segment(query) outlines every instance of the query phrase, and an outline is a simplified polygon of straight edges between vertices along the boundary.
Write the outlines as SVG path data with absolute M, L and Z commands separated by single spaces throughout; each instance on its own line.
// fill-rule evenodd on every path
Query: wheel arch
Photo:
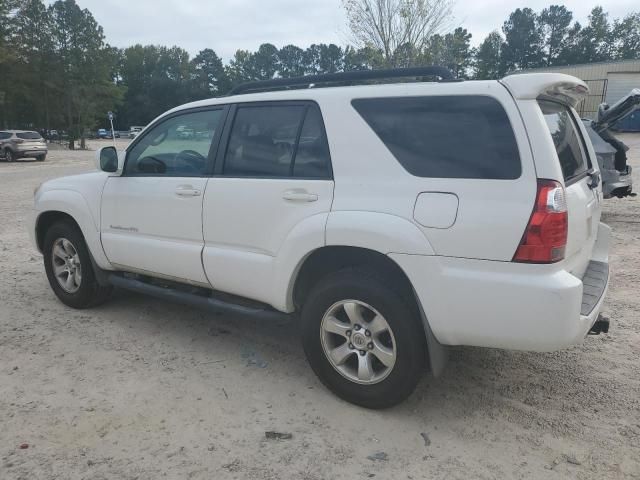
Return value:
M 47 230 L 55 223 L 61 221 L 65 221 L 72 224 L 82 232 L 81 228 L 77 221 L 69 214 L 65 212 L 56 210 L 49 210 L 39 214 L 36 220 L 35 229 L 35 236 L 37 247 L 40 252 L 43 252 L 44 240 Z
M 305 297 L 317 282 L 330 273 L 344 268 L 365 266 L 386 275 L 390 275 L 397 281 L 400 288 L 412 296 L 412 300 L 416 300 L 412 292 L 411 283 L 405 273 L 395 261 L 388 256 L 378 251 L 368 248 L 342 245 L 331 245 L 318 248 L 311 252 L 302 260 L 296 271 L 295 277 L 292 281 L 291 298 L 295 309 L 299 310 Z
M 427 350 L 430 371 L 437 377 L 441 374 L 447 362 L 447 349 L 437 341 L 430 327 L 428 318 L 408 276 L 398 263 L 389 256 L 378 251 L 362 247 L 330 245 L 318 248 L 302 260 L 292 281 L 291 294 L 291 300 L 296 311 L 300 310 L 305 298 L 314 286 L 325 276 L 333 272 L 344 268 L 365 266 L 391 278 L 392 282 L 397 285 L 399 290 L 414 307 L 422 322 L 427 345 Z
M 36 207 L 37 211 L 35 221 L 32 225 L 35 243 L 38 248 L 42 253 L 43 241 L 46 230 L 52 223 L 58 220 L 70 221 L 78 227 L 84 238 L 90 252 L 98 267 L 107 270 L 112 270 L 113 268 L 104 253 L 101 242 L 99 227 L 84 196 L 79 192 L 63 189 L 54 189 L 42 192 L 36 196 Z

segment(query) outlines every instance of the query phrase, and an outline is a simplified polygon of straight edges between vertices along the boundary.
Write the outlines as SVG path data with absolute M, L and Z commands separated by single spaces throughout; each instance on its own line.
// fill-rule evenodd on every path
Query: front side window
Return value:
M 187 113 L 172 117 L 150 129 L 138 143 L 128 152 L 124 174 L 129 175 L 199 176 L 204 175 L 208 164 L 209 151 L 216 132 L 220 125 L 223 109 L 218 109 Z
M 550 134 L 553 140 L 556 151 L 559 159 L 565 182 L 569 182 L 573 179 L 584 175 L 590 168 L 589 162 L 585 150 L 585 146 L 572 114 L 567 106 L 554 102 L 540 100 L 538 103 L 542 111 Z
M 224 159 L 223 174 L 227 176 L 242 177 L 273 177 L 326 178 L 330 177 L 330 164 L 329 151 L 319 108 L 315 105 L 288 105 L 267 104 L 256 106 L 238 106 Z
M 510 180 L 519 178 L 522 170 L 517 143 L 508 117 L 504 109 L 496 99 L 486 96 L 470 96 L 444 96 L 398 97 L 358 99 L 352 101 L 353 106 L 382 141 L 402 166 L 411 174 L 420 177 Z

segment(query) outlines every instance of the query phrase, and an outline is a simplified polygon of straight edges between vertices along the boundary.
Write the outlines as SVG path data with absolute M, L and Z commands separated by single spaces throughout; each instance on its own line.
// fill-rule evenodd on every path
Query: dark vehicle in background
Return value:
M 0 131 L 0 157 L 4 158 L 8 163 L 21 158 L 34 158 L 39 161 L 44 161 L 48 152 L 46 141 L 39 133 L 34 131 L 11 130 Z
M 602 180 L 604 198 L 635 196 L 632 192 L 632 168 L 627 163 L 627 155 L 628 147 L 611 133 L 610 129 L 618 122 L 629 115 L 640 106 L 640 89 L 635 88 L 627 95 L 611 106 L 605 103 L 600 105 L 596 120 L 583 120 L 597 156 Z
M 113 136 L 111 130 L 103 129 L 99 129 L 97 132 L 96 138 L 101 139 L 120 138 L 120 133 L 116 131 L 114 135 Z

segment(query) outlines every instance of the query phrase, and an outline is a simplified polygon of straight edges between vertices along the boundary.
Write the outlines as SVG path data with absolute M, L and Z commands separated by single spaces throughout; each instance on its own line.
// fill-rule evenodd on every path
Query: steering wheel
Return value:
M 203 170 L 206 162 L 206 158 L 198 152 L 193 150 L 183 150 L 176 155 L 175 160 L 184 162 L 187 166 L 195 171 L 199 172 Z

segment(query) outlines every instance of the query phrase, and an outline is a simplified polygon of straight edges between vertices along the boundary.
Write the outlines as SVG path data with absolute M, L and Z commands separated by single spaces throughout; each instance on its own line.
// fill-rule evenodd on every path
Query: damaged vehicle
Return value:
M 632 168 L 627 163 L 626 153 L 629 148 L 622 142 L 616 138 L 610 130 L 616 123 L 637 109 L 640 104 L 640 88 L 635 88 L 627 95 L 611 106 L 605 103 L 600 105 L 596 120 L 584 119 L 583 122 L 595 150 L 599 165 L 602 178 L 602 186 L 604 198 L 635 196 L 632 192 Z

